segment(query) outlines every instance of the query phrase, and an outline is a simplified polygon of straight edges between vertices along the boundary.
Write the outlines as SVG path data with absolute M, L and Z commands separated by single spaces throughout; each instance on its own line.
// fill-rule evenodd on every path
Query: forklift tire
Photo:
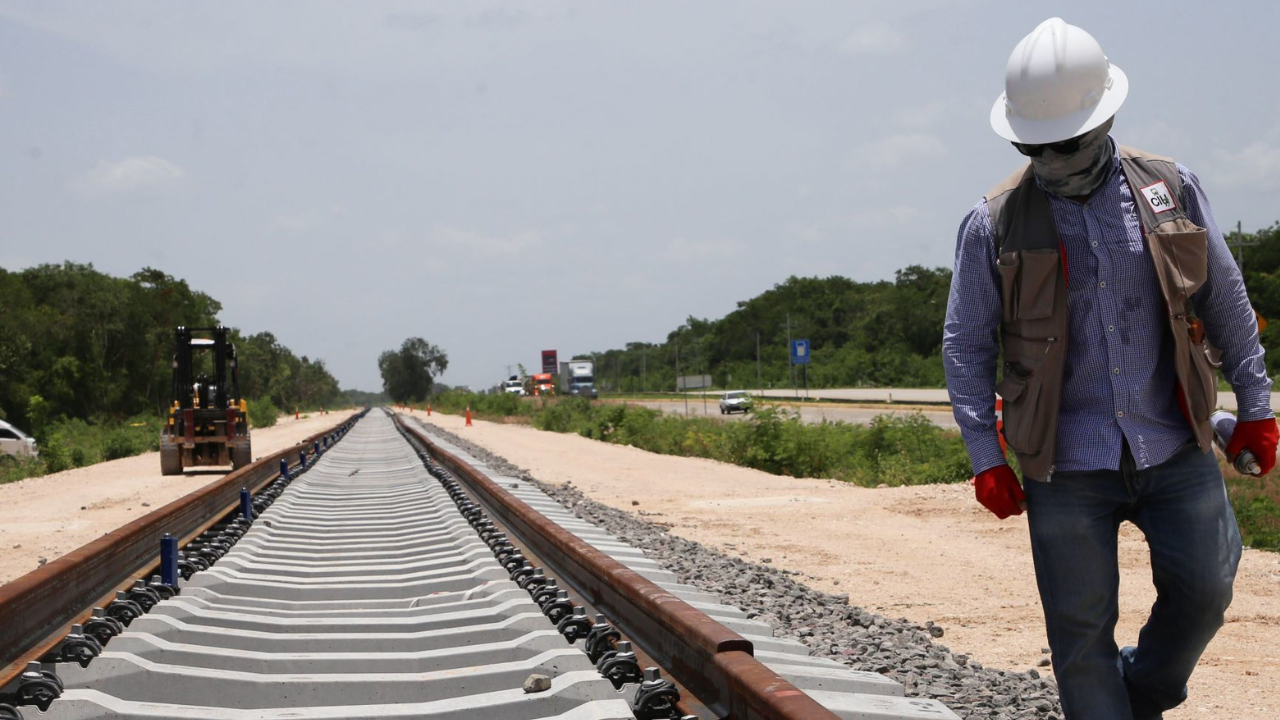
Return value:
M 253 462 L 252 452 L 250 442 L 245 442 L 232 447 L 232 462 L 233 470 L 237 470 L 246 466 Z
M 162 447 L 160 451 L 161 461 L 161 471 L 163 476 L 181 475 L 183 471 L 180 451 L 178 447 L 174 446 Z

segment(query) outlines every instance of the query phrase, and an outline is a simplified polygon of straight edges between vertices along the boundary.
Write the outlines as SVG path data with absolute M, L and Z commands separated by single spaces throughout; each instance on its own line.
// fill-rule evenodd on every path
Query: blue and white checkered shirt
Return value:
M 1048 193 L 1052 214 L 1068 259 L 1069 337 L 1054 464 L 1057 471 L 1119 469 L 1123 438 L 1127 440 L 1139 469 L 1159 465 L 1193 436 L 1179 408 L 1165 304 L 1146 246 L 1132 192 L 1121 170 L 1115 143 L 1112 173 L 1084 205 Z M 1002 301 L 990 215 L 984 198 L 966 217 L 959 230 L 953 278 L 944 328 L 943 360 L 954 413 L 969 451 L 974 474 L 1005 462 L 995 429 L 994 406 Z M 1208 230 L 1208 270 L 1206 282 L 1193 298 L 1197 315 L 1203 319 L 1209 341 L 1222 351 L 1222 372 L 1236 393 L 1241 421 L 1271 417 L 1269 388 L 1254 315 L 1239 272 L 1195 176 L 1179 164 L 1189 220 Z

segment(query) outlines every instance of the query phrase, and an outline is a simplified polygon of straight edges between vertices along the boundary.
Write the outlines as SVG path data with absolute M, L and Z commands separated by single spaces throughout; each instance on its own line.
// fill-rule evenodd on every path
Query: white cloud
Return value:
M 1216 175 L 1224 185 L 1237 187 L 1242 186 L 1251 186 L 1255 189 L 1269 189 L 1280 185 L 1280 139 L 1272 138 L 1255 142 L 1236 152 L 1219 151 L 1215 154 L 1214 165 L 1217 171 Z
M 919 105 L 905 108 L 895 113 L 897 124 L 902 127 L 917 130 L 924 130 L 935 126 L 955 112 L 945 101 L 933 101 Z
M 463 251 L 476 255 L 500 257 L 520 254 L 543 245 L 543 237 L 540 232 L 533 230 L 521 230 L 508 235 L 495 236 L 450 226 L 436 226 L 431 229 L 427 237 L 427 243 L 434 248 L 446 251 Z
M 726 238 L 717 238 L 701 240 L 691 240 L 681 237 L 677 237 L 666 244 L 662 254 L 665 259 L 679 263 L 697 263 L 717 260 L 726 262 L 736 257 L 743 249 L 740 243 Z
M 274 216 L 268 224 L 268 230 L 295 233 L 305 232 L 325 225 L 346 215 L 346 208 L 341 205 L 336 205 L 326 208 L 318 208 L 299 211 L 293 211 L 281 212 Z
M 906 38 L 887 24 L 881 21 L 873 21 L 862 25 L 856 29 L 840 44 L 838 49 L 841 54 L 887 54 L 901 51 L 907 48 L 908 44 Z
M 919 210 L 913 206 L 905 204 L 895 205 L 855 211 L 850 215 L 850 223 L 852 227 L 877 228 L 901 227 L 917 221 L 920 216 Z
M 949 153 L 944 143 L 936 136 L 923 133 L 907 133 L 887 136 L 856 151 L 854 159 L 856 167 L 877 170 L 890 170 L 907 163 L 923 160 L 935 161 L 947 157 Z
M 76 186 L 91 193 L 124 194 L 157 189 L 174 183 L 185 177 L 185 171 L 167 159 L 155 156 L 125 158 L 118 161 L 102 161 L 77 179 Z
M 782 236 L 789 245 L 820 245 L 826 241 L 827 235 L 824 230 L 813 224 L 801 221 L 793 221 L 786 224 L 782 229 Z

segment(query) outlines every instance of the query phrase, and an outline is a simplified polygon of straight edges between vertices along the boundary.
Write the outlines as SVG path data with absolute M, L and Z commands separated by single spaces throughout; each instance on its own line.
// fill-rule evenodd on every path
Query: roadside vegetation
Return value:
M 433 407 L 450 413 L 461 413 L 469 403 L 474 416 L 495 419 L 517 418 L 543 430 L 576 434 L 607 442 L 627 445 L 662 454 L 708 458 L 781 475 L 832 478 L 867 486 L 918 484 L 961 481 L 970 477 L 967 453 L 957 432 L 940 429 L 920 413 L 880 416 L 867 426 L 838 421 L 815 424 L 803 422 L 795 411 L 773 406 L 758 406 L 743 422 L 725 422 L 717 418 L 670 415 L 646 407 L 613 403 L 593 403 L 581 397 L 523 400 L 513 395 L 479 395 L 452 392 L 433 398 Z

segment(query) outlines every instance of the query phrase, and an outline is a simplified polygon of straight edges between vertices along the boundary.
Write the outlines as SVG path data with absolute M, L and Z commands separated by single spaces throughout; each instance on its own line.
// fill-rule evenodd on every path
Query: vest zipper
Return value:
M 1030 337 L 1011 332 L 1006 331 L 1002 334 L 1006 336 L 1034 342 L 1043 342 L 1047 344 L 1045 354 L 1048 354 L 1051 345 L 1059 339 L 1055 336 L 1045 337 Z

